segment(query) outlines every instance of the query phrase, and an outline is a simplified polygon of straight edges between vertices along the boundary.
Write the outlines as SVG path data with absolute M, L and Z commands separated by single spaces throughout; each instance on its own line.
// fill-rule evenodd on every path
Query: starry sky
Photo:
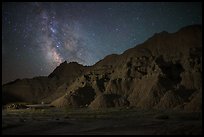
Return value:
M 37 2 L 29 3 L 14 3 L 2 3 L 2 84 L 20 78 L 31 78 L 35 76 L 45 76 L 50 74 L 58 65 L 66 60 L 68 62 L 75 61 L 84 65 L 92 65 L 106 56 L 110 54 L 121 54 L 126 50 L 143 42 L 153 35 L 162 31 L 174 32 L 182 27 L 193 24 L 202 24 L 202 3 L 176 3 L 156 2 L 152 3 L 148 2 L 123 2 L 79 2 L 41 3 Z

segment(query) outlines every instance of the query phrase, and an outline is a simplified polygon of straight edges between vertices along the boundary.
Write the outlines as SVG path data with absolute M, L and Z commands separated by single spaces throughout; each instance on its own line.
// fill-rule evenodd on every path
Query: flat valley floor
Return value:
M 148 110 L 134 109 L 118 108 L 114 108 L 99 110 L 91 110 L 87 108 L 74 109 L 54 108 L 47 109 L 29 109 L 7 110 L 2 110 L 2 134 L 5 135 L 192 135 L 202 135 L 202 113 L 179 112 L 169 111 Z

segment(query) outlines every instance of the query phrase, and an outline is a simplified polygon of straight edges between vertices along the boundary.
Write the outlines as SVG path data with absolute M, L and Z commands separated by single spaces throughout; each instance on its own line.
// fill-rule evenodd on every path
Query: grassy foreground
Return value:
M 177 112 L 169 111 L 147 110 L 135 109 L 117 108 L 113 108 L 97 110 L 93 110 L 86 108 L 51 108 L 47 109 L 34 109 L 2 110 L 2 126 L 3 134 L 24 134 L 28 135 L 37 134 L 138 134 L 202 134 L 202 113 L 197 113 Z

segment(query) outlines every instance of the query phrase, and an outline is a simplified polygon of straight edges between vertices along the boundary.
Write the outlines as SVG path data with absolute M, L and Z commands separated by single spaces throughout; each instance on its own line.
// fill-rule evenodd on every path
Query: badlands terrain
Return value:
M 92 66 L 84 66 L 75 62 L 66 63 L 66 61 L 59 65 L 49 76 L 43 77 L 35 77 L 31 79 L 18 79 L 2 86 L 2 117 L 3 121 L 2 124 L 3 134 L 201 134 L 202 130 L 202 25 L 193 25 L 182 28 L 174 33 L 169 33 L 165 31 L 156 34 L 143 43 L 125 51 L 122 55 L 114 54 L 107 56 Z M 14 104 L 19 104 L 19 102 L 26 104 L 48 104 L 53 107 L 47 108 L 30 108 L 25 105 L 17 105 L 25 107 L 8 107 Z

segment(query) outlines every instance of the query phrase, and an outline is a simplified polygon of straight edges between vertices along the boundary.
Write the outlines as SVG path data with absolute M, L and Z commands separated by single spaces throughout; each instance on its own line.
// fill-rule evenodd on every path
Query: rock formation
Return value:
M 202 111 L 202 25 L 193 25 L 185 27 L 174 33 L 162 32 L 155 35 L 143 43 L 125 51 L 123 54 L 119 55 L 114 54 L 106 57 L 94 65 L 89 67 L 85 67 L 76 63 L 63 63 L 59 66 L 47 77 L 41 77 L 29 79 L 18 80 L 3 86 L 3 103 L 6 103 L 16 101 L 39 102 L 44 101 L 58 107 L 88 107 L 93 109 L 97 109 L 109 107 L 122 107 L 127 106 L 144 108 L 167 109 L 190 111 Z

